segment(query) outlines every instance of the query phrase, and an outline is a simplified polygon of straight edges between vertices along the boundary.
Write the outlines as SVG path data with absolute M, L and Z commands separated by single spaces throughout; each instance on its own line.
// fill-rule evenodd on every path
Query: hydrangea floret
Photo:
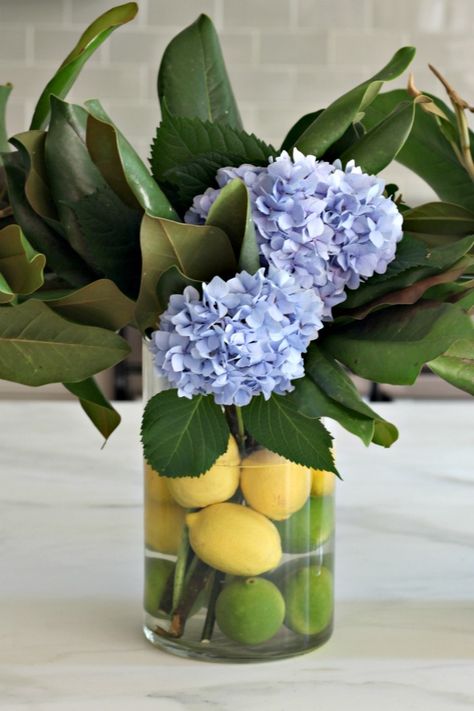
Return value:
M 161 316 L 159 329 L 152 333 L 150 345 L 157 371 L 178 389 L 178 395 L 189 398 L 201 394 L 213 394 L 216 404 L 244 406 L 248 404 L 253 396 L 262 394 L 268 400 L 272 393 L 283 394 L 293 389 L 291 381 L 304 376 L 303 354 L 322 326 L 323 302 L 315 291 L 302 289 L 295 278 L 286 272 L 269 267 L 267 276 L 263 267 L 252 275 L 244 271 L 226 281 L 217 276 L 202 287 L 202 295 L 192 286 L 186 287 L 183 294 L 171 296 L 168 308 Z
M 376 273 L 383 274 L 395 256 L 397 243 L 402 237 L 402 217 L 395 203 L 384 195 L 384 181 L 375 176 L 366 174 L 350 160 L 343 170 L 339 159 L 332 163 L 317 160 L 313 155 L 304 155 L 295 148 L 292 157 L 285 151 L 265 167 L 244 164 L 238 167 L 220 168 L 216 177 L 218 188 L 208 188 L 204 194 L 196 196 L 185 217 L 186 222 L 203 223 L 212 205 L 226 183 L 238 177 L 248 186 L 263 265 L 268 264 L 292 274 L 301 287 L 315 289 L 324 302 L 324 318 L 331 318 L 331 308 L 345 300 L 345 288 L 356 289 L 362 281 Z

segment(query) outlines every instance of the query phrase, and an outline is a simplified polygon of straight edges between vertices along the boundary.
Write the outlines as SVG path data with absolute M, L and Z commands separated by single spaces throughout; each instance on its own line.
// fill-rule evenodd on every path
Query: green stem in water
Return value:
M 208 607 L 205 621 L 201 637 L 201 643 L 208 644 L 211 640 L 215 624 L 216 616 L 215 610 L 217 599 L 225 579 L 225 573 L 215 570 L 214 577 L 210 593 Z
M 245 453 L 245 439 L 246 441 L 245 429 L 242 412 L 241 408 L 239 406 L 235 406 L 236 419 L 237 423 L 237 428 L 238 432 L 237 432 L 239 448 L 242 455 Z
M 176 609 L 181 598 L 184 586 L 186 567 L 189 550 L 189 538 L 187 525 L 184 523 L 183 528 L 181 541 L 178 553 L 175 568 L 172 601 L 172 610 Z

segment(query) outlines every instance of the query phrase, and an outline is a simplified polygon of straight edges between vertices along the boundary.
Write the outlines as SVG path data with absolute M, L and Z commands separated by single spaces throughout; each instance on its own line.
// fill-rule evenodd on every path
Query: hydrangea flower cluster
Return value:
M 197 196 L 185 217 L 188 222 L 203 222 L 223 186 L 233 179 L 240 177 L 248 187 L 263 262 L 292 274 L 302 288 L 317 290 L 324 303 L 324 318 L 331 318 L 331 308 L 345 300 L 345 288 L 356 289 L 361 281 L 376 273 L 383 274 L 395 255 L 397 242 L 402 238 L 402 217 L 393 201 L 383 195 L 384 181 L 364 173 L 350 161 L 343 171 L 339 160 L 331 164 L 303 154 L 295 149 L 292 158 L 285 151 L 265 168 L 245 164 L 235 168 L 220 168 L 216 177 L 219 188 L 210 188 L 202 195 Z
M 157 371 L 178 389 L 178 395 L 190 398 L 199 394 L 213 394 L 216 404 L 245 406 L 253 396 L 262 394 L 267 400 L 273 393 L 282 394 L 293 389 L 291 381 L 304 375 L 303 354 L 322 326 L 323 303 L 315 291 L 301 289 L 294 277 L 287 273 L 270 267 L 266 276 L 263 268 L 252 276 L 244 271 L 226 281 L 217 276 L 203 286 L 202 297 L 194 287 L 187 286 L 183 294 L 171 296 L 168 308 L 161 316 L 159 330 L 153 332 L 150 346 Z

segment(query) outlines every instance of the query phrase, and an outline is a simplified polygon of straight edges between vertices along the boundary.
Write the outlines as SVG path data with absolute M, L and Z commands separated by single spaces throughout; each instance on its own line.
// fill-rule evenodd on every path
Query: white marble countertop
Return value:
M 367 450 L 354 437 L 336 429 L 338 463 L 345 480 L 338 488 L 337 593 L 336 629 L 333 638 L 323 649 L 295 659 L 256 665 L 220 665 L 182 660 L 155 650 L 141 635 L 142 544 L 140 451 L 138 441 L 140 404 L 122 404 L 123 423 L 102 452 L 97 434 L 74 403 L 1 402 L 0 406 L 0 709 L 7 711 L 34 709 L 38 711 L 170 711 L 215 709 L 219 711 L 318 711 L 460 711 L 474 708 L 474 579 L 473 452 L 474 408 L 470 402 L 408 402 L 379 405 L 377 409 L 401 428 L 401 440 L 388 451 L 374 446 Z

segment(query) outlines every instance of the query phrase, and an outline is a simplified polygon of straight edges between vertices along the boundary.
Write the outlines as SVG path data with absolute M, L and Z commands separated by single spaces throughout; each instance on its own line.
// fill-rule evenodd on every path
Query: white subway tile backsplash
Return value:
M 291 10 L 292 0 L 223 0 L 223 23 L 225 29 L 234 29 L 237 27 L 257 28 L 264 33 L 268 29 L 272 29 L 279 28 L 286 29 L 289 36 L 292 34 L 288 31 L 292 15 Z

